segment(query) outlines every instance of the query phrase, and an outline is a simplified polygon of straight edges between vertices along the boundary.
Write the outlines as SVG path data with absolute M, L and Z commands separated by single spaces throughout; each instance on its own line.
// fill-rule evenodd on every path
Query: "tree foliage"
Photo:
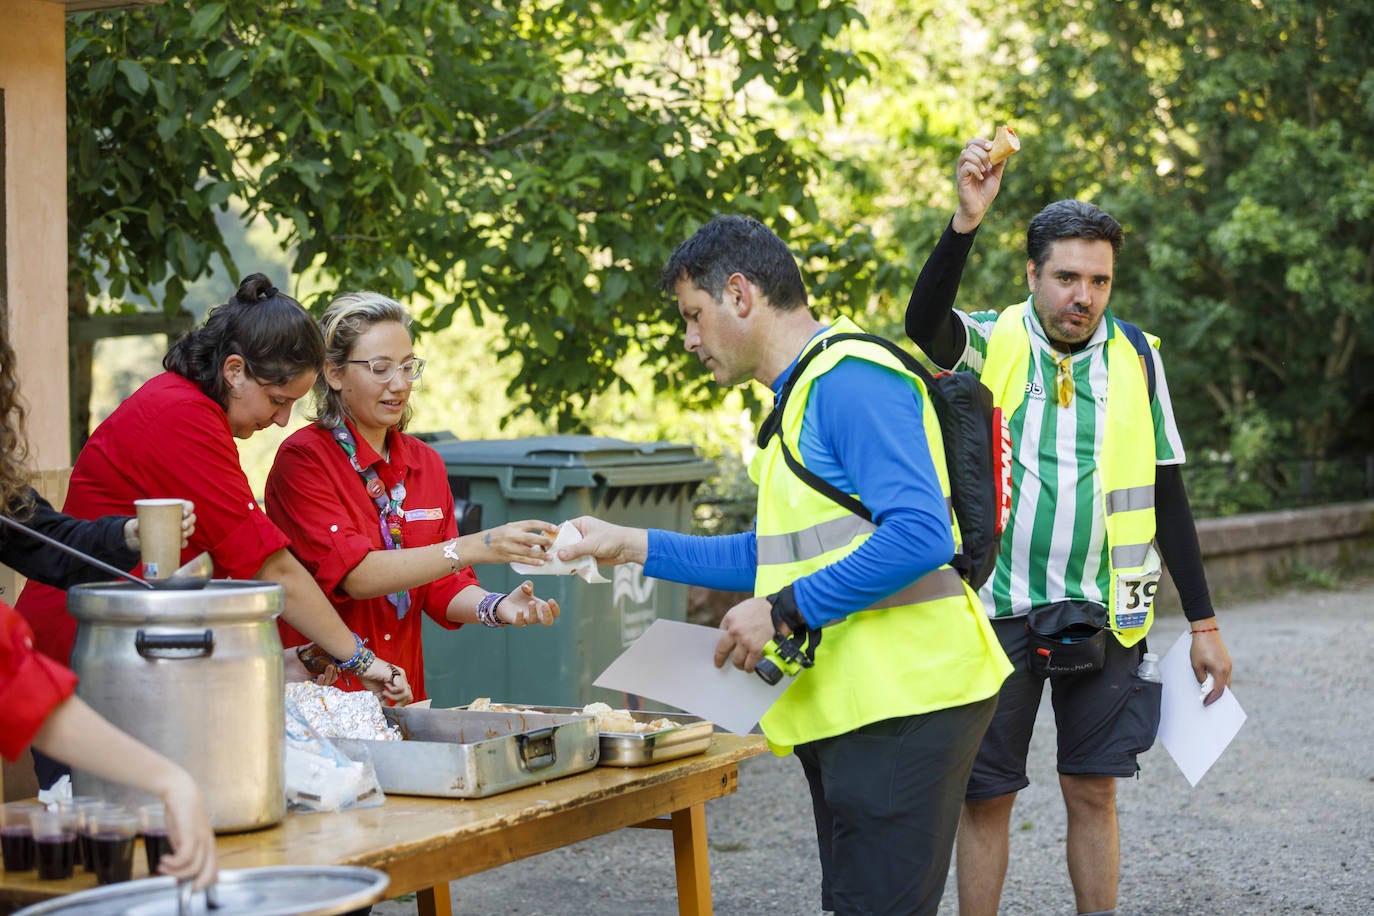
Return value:
M 458 308 L 506 322 L 501 351 L 520 365 L 509 390 L 516 404 L 571 430 L 591 395 L 626 385 L 618 370 L 638 353 L 654 386 L 691 406 L 712 397 L 702 373 L 686 369 L 674 317 L 655 290 L 657 269 L 673 246 L 715 211 L 756 213 L 797 249 L 822 316 L 849 313 L 897 337 L 910 283 L 954 208 L 952 166 L 964 140 L 1010 122 L 1024 138 L 965 272 L 960 305 L 996 308 L 1024 297 L 1024 225 L 1047 202 L 1064 197 L 1093 198 L 1127 227 L 1113 308 L 1162 336 L 1174 401 L 1191 453 L 1226 455 L 1254 471 L 1287 456 L 1318 458 L 1374 445 L 1374 169 L 1374 6 L 1319 0 L 1149 0 L 775 0 L 747 5 L 730 2 L 349 2 L 312 0 L 251 6 L 207 2 L 74 18 L 69 51 L 74 278 L 107 270 L 115 292 L 161 290 L 166 309 L 224 248 L 210 215 L 233 197 L 286 228 L 298 269 L 320 269 L 337 288 L 371 287 L 434 300 L 426 325 L 447 328 Z
M 1025 149 L 1008 164 L 1002 192 L 981 229 L 959 296 L 963 308 L 1000 307 L 1024 297 L 1024 226 L 1045 203 L 1064 197 L 1090 198 L 1122 220 L 1128 237 L 1117 267 L 1113 310 L 1161 335 L 1174 403 L 1192 456 L 1226 458 L 1259 494 L 1273 494 L 1297 475 L 1289 459 L 1319 459 L 1374 448 L 1374 168 L 1374 6 L 1328 2 L 1202 0 L 1192 3 L 1097 0 L 948 3 L 943 0 L 915 0 L 908 4 L 873 3 L 866 49 L 875 57 L 874 93 L 855 93 L 845 113 L 878 166 L 857 179 L 846 175 L 844 204 L 821 204 L 885 223 L 873 242 L 879 260 L 893 267 L 881 280 L 870 323 L 898 337 L 910 281 L 954 209 L 952 168 L 962 142 L 1003 122 L 1017 126 Z M 1244 508 L 1264 507 L 1258 494 Z
M 1281 456 L 1322 457 L 1350 444 L 1348 417 L 1374 393 L 1369 357 L 1374 347 L 1374 94 L 1374 10 L 1369 5 L 1281 0 L 1174 3 L 1092 0 L 1066 4 L 1031 0 L 1020 11 L 1036 28 L 1031 43 L 1001 49 L 1016 65 L 1016 77 L 1004 82 L 1006 112 L 1022 123 L 1031 154 L 1014 163 L 1009 197 L 1019 217 L 1055 195 L 1092 197 L 1121 219 L 1127 230 L 1114 306 L 1162 335 L 1177 409 L 1193 444 L 1224 453 L 1247 440 L 1255 422 L 1274 432 L 1266 460 Z
M 807 191 L 818 165 L 814 148 L 787 142 L 761 120 L 752 96 L 795 97 L 814 110 L 837 106 L 864 65 L 842 40 L 860 18 L 851 6 L 827 0 L 782 0 L 745 4 L 689 0 L 666 7 L 650 0 L 445 2 L 441 0 L 308 0 L 259 4 L 177 4 L 73 18 L 68 53 L 74 278 L 109 277 L 111 295 L 145 294 L 171 313 L 180 307 L 187 283 L 231 257 L 212 216 L 234 198 L 283 229 L 298 271 L 322 270 L 336 289 L 372 288 L 437 303 L 422 319 L 429 331 L 447 328 L 458 308 L 505 319 L 502 352 L 522 362 L 512 396 L 562 429 L 572 429 L 589 395 L 622 385 L 616 361 L 646 339 L 656 382 L 698 400 L 712 394 L 686 364 L 656 274 L 674 245 L 714 212 L 727 208 L 759 215 L 801 247 L 825 235 Z

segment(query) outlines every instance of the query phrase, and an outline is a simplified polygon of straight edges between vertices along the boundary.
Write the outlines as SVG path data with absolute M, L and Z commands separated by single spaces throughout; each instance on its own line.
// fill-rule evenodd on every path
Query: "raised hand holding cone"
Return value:
M 1012 128 L 1004 126 L 999 126 L 996 131 L 991 149 L 989 153 L 991 164 L 995 166 L 1000 163 L 1019 150 L 1021 145 L 1019 139 Z

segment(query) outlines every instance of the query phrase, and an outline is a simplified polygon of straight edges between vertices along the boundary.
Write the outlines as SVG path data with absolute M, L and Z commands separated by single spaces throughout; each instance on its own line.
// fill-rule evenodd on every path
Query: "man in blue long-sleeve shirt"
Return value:
M 724 386 L 759 381 L 787 399 L 767 420 L 749 471 L 760 487 L 754 531 L 710 538 L 615 526 L 588 517 L 575 520 L 584 540 L 560 552 L 563 560 L 591 554 L 609 563 L 642 562 L 648 576 L 755 594 L 726 612 L 714 661 L 752 671 L 768 641 L 804 634 L 815 651 L 814 666 L 802 671 L 760 722 L 775 753 L 796 752 L 810 785 L 819 839 L 824 909 L 843 913 L 935 913 L 942 895 L 962 799 L 974 752 L 992 714 L 998 688 L 1010 669 L 974 593 L 948 564 L 955 548 L 939 427 L 921 383 L 878 344 L 836 337 L 859 329 L 845 318 L 828 327 L 812 316 L 795 259 L 784 243 L 755 219 L 727 215 L 710 221 L 675 251 L 661 275 L 662 288 L 675 294 L 685 326 L 685 344 Z

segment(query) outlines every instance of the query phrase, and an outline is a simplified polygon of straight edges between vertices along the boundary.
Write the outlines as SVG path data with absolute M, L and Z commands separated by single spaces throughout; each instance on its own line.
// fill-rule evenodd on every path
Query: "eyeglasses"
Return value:
M 348 364 L 355 364 L 367 366 L 374 380 L 380 384 L 388 384 L 394 379 L 398 372 L 403 374 L 406 381 L 414 383 L 419 381 L 426 365 L 426 360 L 421 358 L 412 358 L 399 364 L 388 358 L 379 357 L 366 360 L 344 360 Z
M 1068 407 L 1072 402 L 1074 394 L 1074 382 L 1071 363 L 1072 353 L 1056 360 L 1057 371 L 1055 380 L 1058 400 L 1060 407 Z

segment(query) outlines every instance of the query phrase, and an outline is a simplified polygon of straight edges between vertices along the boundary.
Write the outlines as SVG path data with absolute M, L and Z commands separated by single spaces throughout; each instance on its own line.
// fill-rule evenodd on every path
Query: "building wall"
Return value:
M 66 273 L 65 6 L 45 0 L 0 0 L 0 92 L 4 93 L 3 258 L 4 297 L 8 339 L 16 352 L 22 392 L 29 407 L 28 427 L 32 467 L 43 479 L 62 479 L 69 464 Z
M 28 430 L 35 484 L 60 506 L 69 469 L 66 267 L 65 11 L 63 4 L 39 0 L 0 0 L 0 92 L 3 96 L 0 209 L 4 212 L 0 239 L 0 294 L 5 332 L 16 353 L 22 393 L 29 407 Z M 17 763 L 0 766 L 0 793 L 6 799 L 31 797 L 37 788 L 27 751 Z M 18 583 L 11 571 L 0 565 L 0 597 L 12 603 Z

